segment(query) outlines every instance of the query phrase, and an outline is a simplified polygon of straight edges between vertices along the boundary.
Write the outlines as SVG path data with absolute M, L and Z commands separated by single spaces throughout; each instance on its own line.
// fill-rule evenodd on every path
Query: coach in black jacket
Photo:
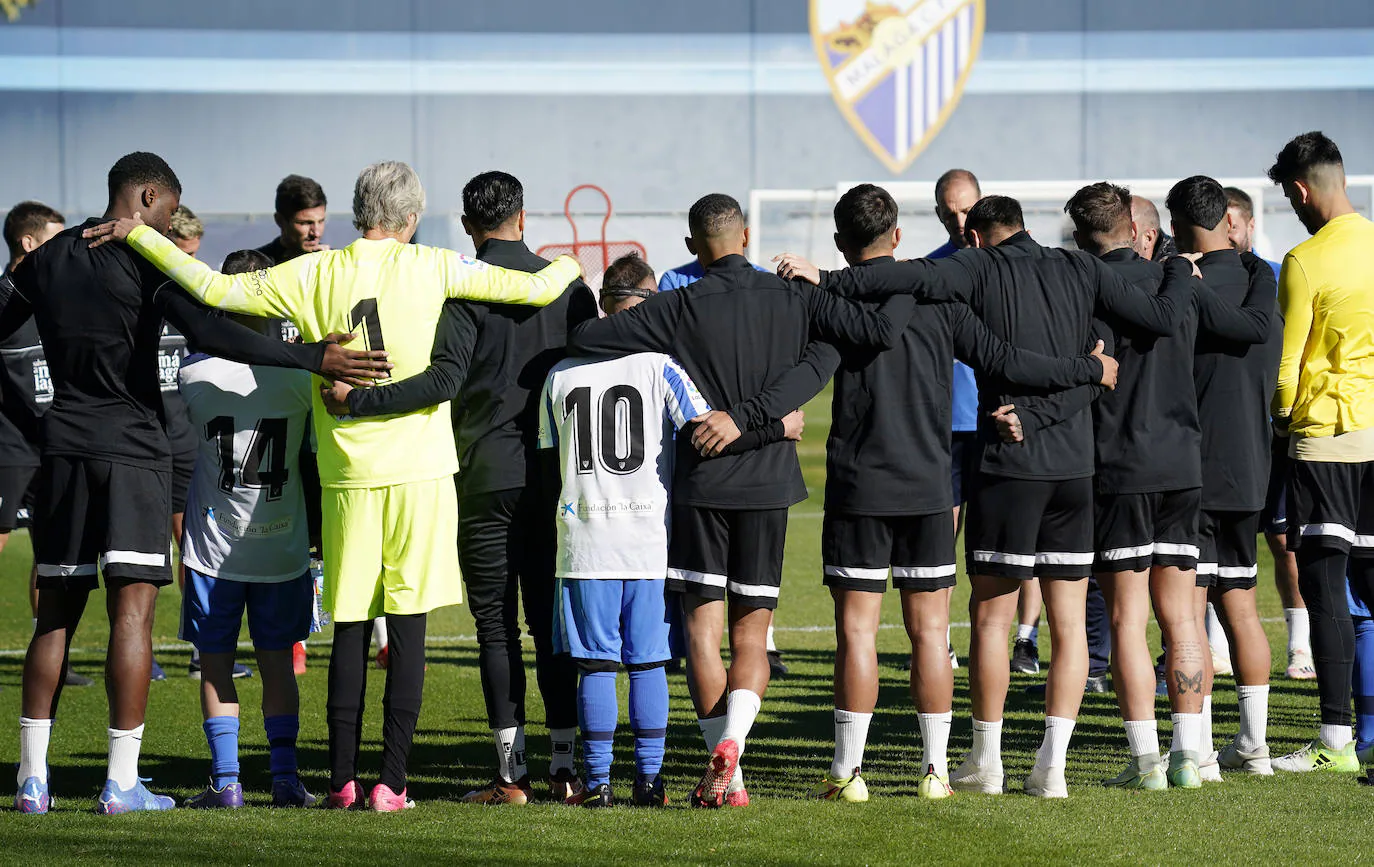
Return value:
M 456 480 L 460 504 L 458 545 L 469 604 L 476 622 L 481 678 L 489 722 L 497 748 L 498 769 L 491 784 L 469 793 L 464 800 L 487 803 L 526 802 L 531 796 L 524 739 L 526 679 L 521 653 L 518 597 L 523 597 L 525 617 L 535 648 L 536 673 L 552 741 L 550 784 L 555 800 L 566 800 L 582 790 L 572 763 L 577 722 L 576 667 L 570 657 L 553 653 L 553 618 L 556 529 L 552 520 L 557 492 L 539 486 L 536 443 L 539 396 L 549 369 L 566 355 L 567 334 L 574 325 L 596 318 L 596 300 L 580 280 L 547 307 L 447 301 L 429 367 L 419 375 L 385 388 L 354 390 L 347 394 L 347 412 L 356 416 L 401 413 L 451 400 L 460 467 Z M 475 243 L 478 260 L 532 273 L 548 264 L 524 245 L 523 187 L 515 177 L 495 170 L 474 177 L 465 185 L 463 225 Z
M 746 453 L 704 460 L 684 435 L 677 440 L 669 587 L 684 593 L 692 693 L 713 760 L 692 801 L 719 807 L 770 677 L 764 641 L 779 594 L 788 507 L 807 496 L 793 442 L 779 442 Z M 670 353 L 688 371 L 712 407 L 728 407 L 759 394 L 769 382 L 798 363 L 812 335 L 864 345 L 890 346 L 910 313 L 912 298 L 894 298 L 874 313 L 843 300 L 754 269 L 743 256 L 748 234 L 738 202 L 728 196 L 714 193 L 699 200 L 689 212 L 690 243 L 707 272 L 692 285 L 650 299 L 618 315 L 579 326 L 570 337 L 569 350 L 576 355 L 620 355 L 644 351 Z M 725 599 L 729 598 L 732 663 L 728 678 L 719 654 Z

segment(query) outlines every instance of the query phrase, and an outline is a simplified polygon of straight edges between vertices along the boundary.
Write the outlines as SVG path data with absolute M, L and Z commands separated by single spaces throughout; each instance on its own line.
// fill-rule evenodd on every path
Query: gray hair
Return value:
M 409 214 L 421 215 L 425 208 L 425 194 L 417 174 L 407 163 L 395 161 L 386 161 L 369 165 L 359 175 L 355 185 L 353 203 L 354 225 L 360 232 L 375 229 L 398 232 L 406 227 Z

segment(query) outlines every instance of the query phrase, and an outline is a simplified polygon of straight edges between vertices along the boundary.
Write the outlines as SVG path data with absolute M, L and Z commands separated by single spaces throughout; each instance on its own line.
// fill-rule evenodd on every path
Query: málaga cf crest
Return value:
M 956 107 L 979 49 L 985 18 L 985 0 L 898 0 L 894 3 L 877 3 L 864 0 L 810 0 L 812 38 L 837 105 L 870 148 L 896 174 L 904 170 L 937 134 Z

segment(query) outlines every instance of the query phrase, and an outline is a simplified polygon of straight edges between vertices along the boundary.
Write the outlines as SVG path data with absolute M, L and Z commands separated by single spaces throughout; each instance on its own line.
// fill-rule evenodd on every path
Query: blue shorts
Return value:
M 1374 619 L 1370 608 L 1365 600 L 1355 593 L 1353 588 L 1347 580 L 1346 588 L 1348 608 L 1352 617 L 1368 619 Z
M 229 653 L 236 650 L 240 628 L 246 608 L 250 636 L 255 649 L 270 651 L 286 650 L 309 636 L 314 604 L 314 581 L 308 570 L 298 578 L 282 582 L 264 583 L 216 579 L 186 567 L 186 579 L 183 597 L 180 638 L 191 643 L 203 653 Z
M 611 580 L 558 578 L 555 589 L 557 604 L 554 614 L 554 640 L 556 652 L 569 653 L 573 658 L 633 665 L 646 665 L 665 662 L 670 659 L 668 622 L 665 599 L 665 580 Z

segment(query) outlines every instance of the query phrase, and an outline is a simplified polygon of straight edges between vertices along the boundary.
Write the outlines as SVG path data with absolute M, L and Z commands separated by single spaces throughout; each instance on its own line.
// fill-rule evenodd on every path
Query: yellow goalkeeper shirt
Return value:
M 1273 408 L 1276 416 L 1289 418 L 1289 429 L 1295 438 L 1330 438 L 1374 428 L 1374 256 L 1374 224 L 1357 213 L 1335 217 L 1310 238 L 1289 252 L 1283 262 L 1279 285 L 1280 310 L 1285 318 L 1283 350 Z
M 393 364 L 392 382 L 417 374 L 427 367 L 444 300 L 451 298 L 542 306 L 554 301 L 581 272 L 575 260 L 562 256 L 537 273 L 506 270 L 445 249 L 381 240 L 358 239 L 344 249 L 308 254 L 254 274 L 222 275 L 184 253 L 151 227 L 140 226 L 129 234 L 127 243 L 190 293 L 211 306 L 244 314 L 291 319 L 307 341 L 318 341 L 331 332 L 351 332 L 361 335 L 349 348 L 386 349 Z M 402 415 L 337 419 L 325 410 L 317 389 L 312 389 L 320 475 L 324 486 L 344 488 L 375 487 L 440 478 L 459 471 L 448 403 Z

